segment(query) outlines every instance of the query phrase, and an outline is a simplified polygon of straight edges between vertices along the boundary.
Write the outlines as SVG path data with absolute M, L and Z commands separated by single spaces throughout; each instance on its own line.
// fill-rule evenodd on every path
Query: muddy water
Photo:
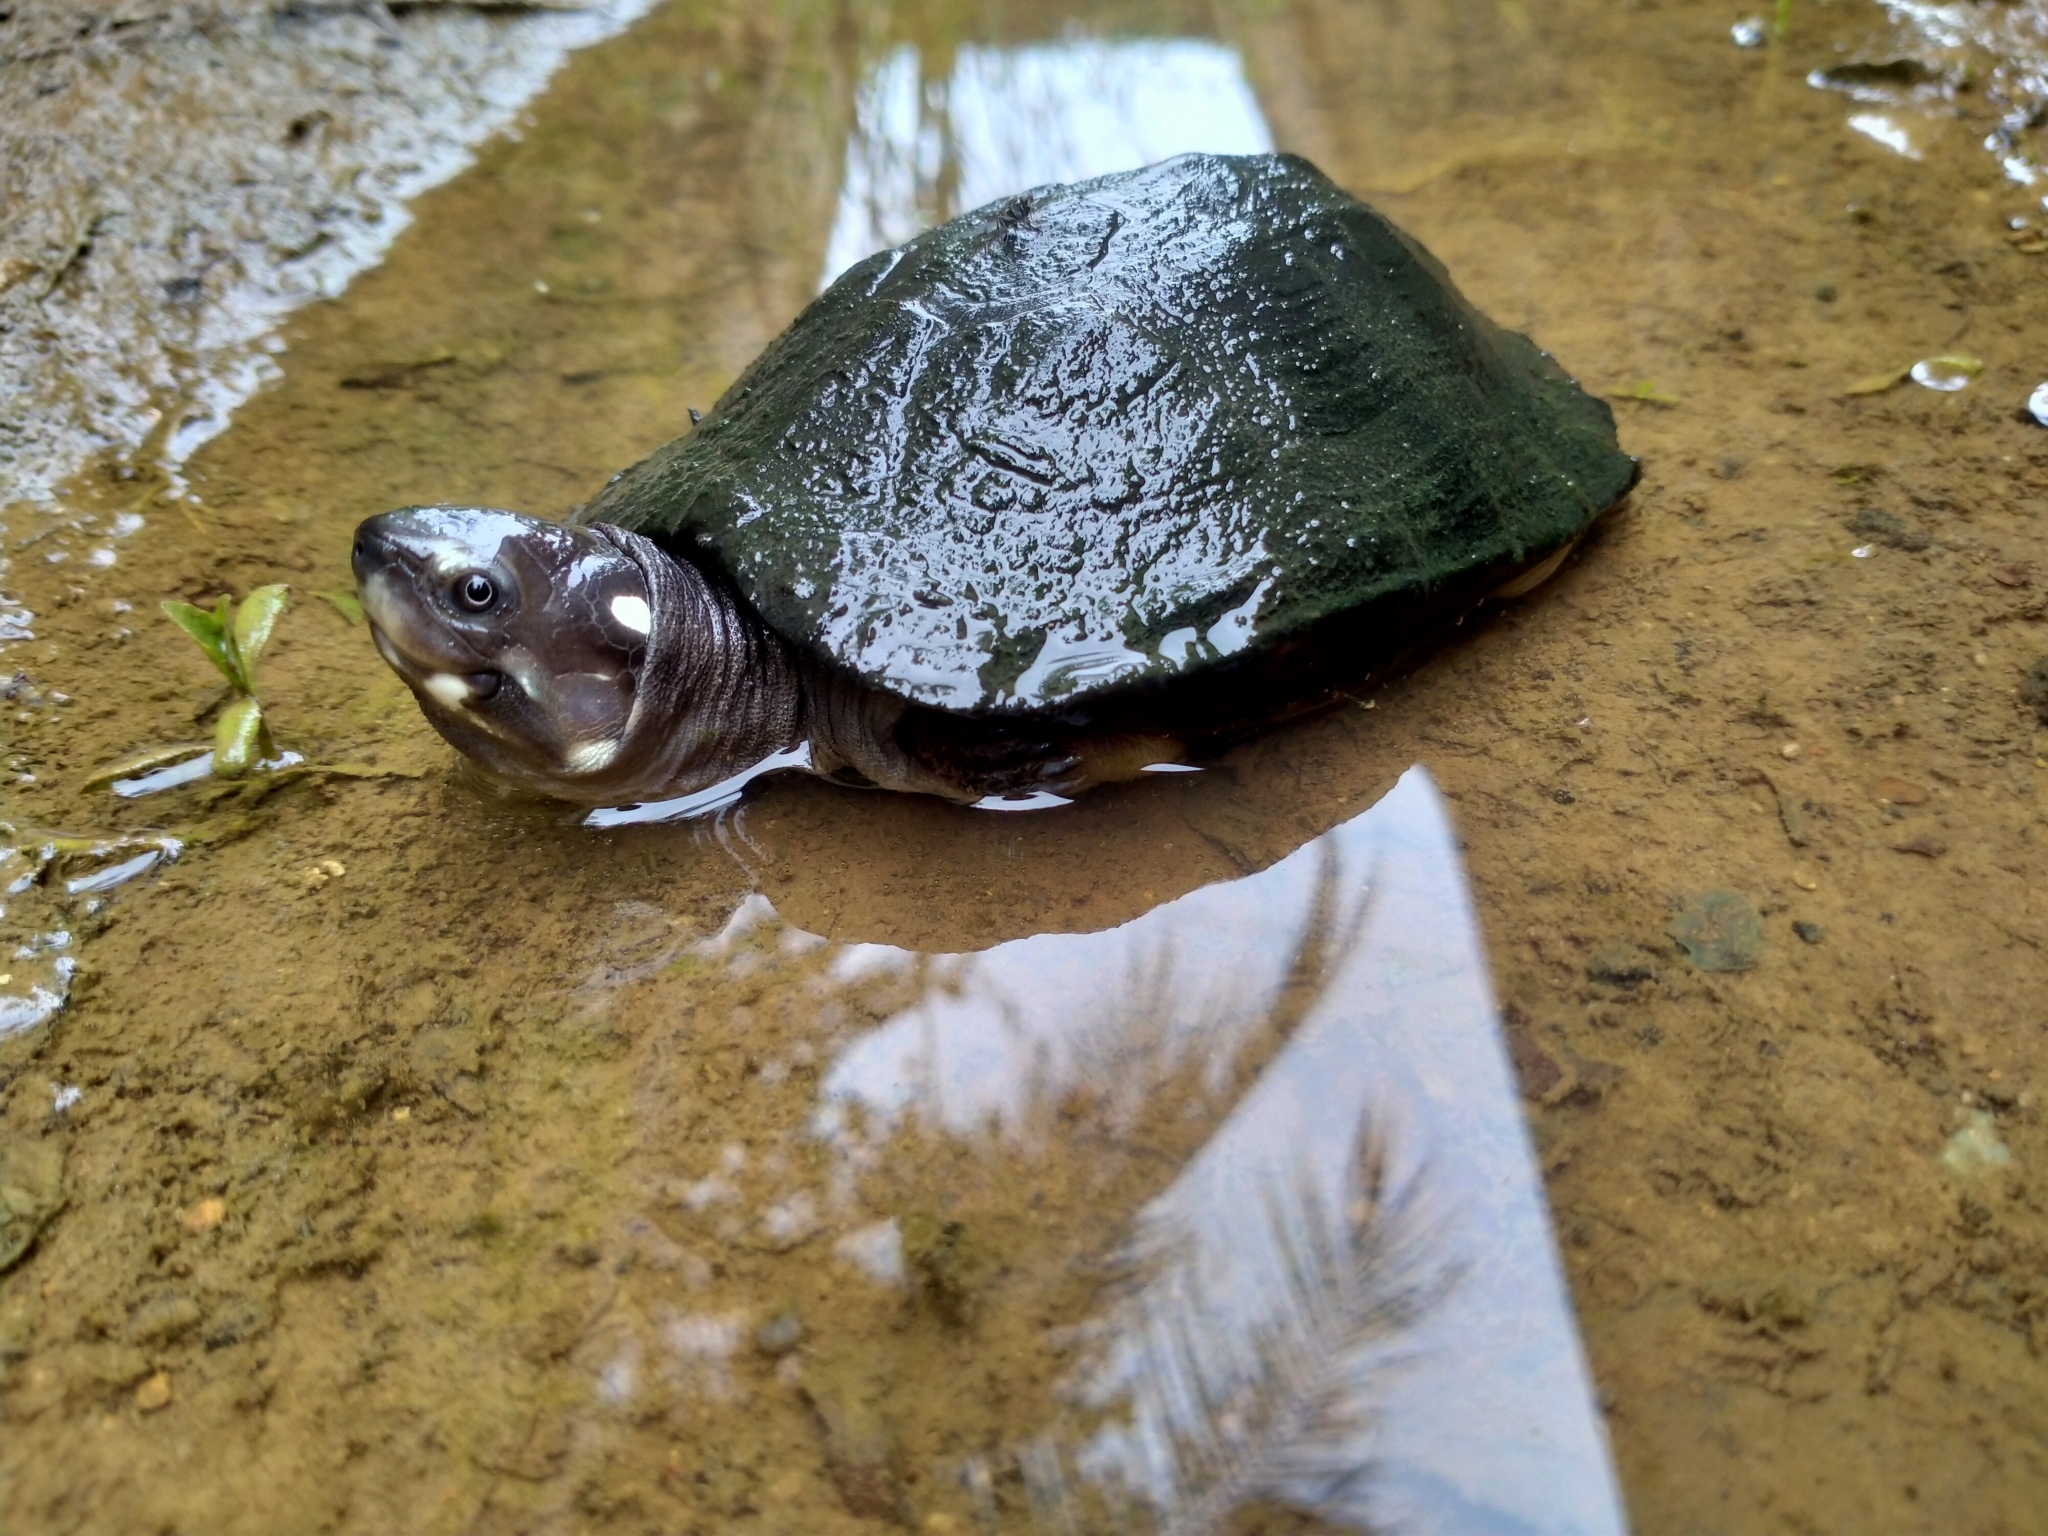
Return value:
M 2048 727 L 2027 692 L 2048 643 L 2048 437 L 2022 406 L 2048 372 L 2048 271 L 2017 70 L 1959 91 L 1903 66 L 1809 86 L 1809 71 L 1898 55 L 1875 6 L 1798 4 L 1785 40 L 1739 48 L 1724 8 L 1702 5 L 833 8 L 792 3 L 752 12 L 674 2 L 565 66 L 519 136 L 425 199 L 382 267 L 288 325 L 280 378 L 183 469 L 196 500 L 166 500 L 150 466 L 111 463 L 8 527 L 7 595 L 33 636 L 7 644 L 6 819 L 21 832 L 178 840 L 59 854 L 7 907 L 10 996 L 70 986 L 63 1013 L 0 1041 L 10 1234 L 36 1231 L 1 1283 L 8 1529 L 971 1529 L 1062 1512 L 1015 1450 L 1055 1416 L 1129 1240 L 1301 1026 L 1285 1008 L 1211 1077 L 1120 1068 L 1053 1099 L 1036 1144 L 912 1118 L 838 1151 L 813 1118 L 853 1044 L 926 1005 L 929 963 L 862 966 L 861 954 L 969 955 L 1037 935 L 1104 934 L 1227 881 L 1265 878 L 1424 763 L 1450 803 L 1629 1517 L 1639 1530 L 2029 1530 L 2048 1501 L 2048 1214 L 2042 1206 Z M 1006 817 L 776 780 L 720 824 L 591 833 L 469 783 L 326 591 L 347 585 L 347 532 L 364 512 L 430 498 L 564 511 L 714 398 L 829 270 L 849 166 L 887 164 L 857 135 L 908 48 L 930 113 L 991 54 L 1070 39 L 1193 38 L 1233 51 L 1264 128 L 1419 235 L 1476 301 L 1612 394 L 1643 487 L 1558 580 L 1388 688 L 1261 739 L 1206 773 L 1103 792 L 1057 814 Z M 131 748 L 206 736 L 221 689 L 153 606 L 279 580 L 297 593 L 261 679 L 281 744 L 362 772 L 117 802 L 80 781 Z M 1749 968 L 1706 971 L 1673 938 L 1709 892 L 1730 892 L 1760 925 Z M 1945 352 L 1982 361 L 1965 388 L 1851 390 Z M 946 213 L 968 160 L 941 155 L 889 209 Z M 104 891 L 66 885 L 155 850 L 148 870 Z M 1294 1528 L 1258 1498 L 1242 1528 Z

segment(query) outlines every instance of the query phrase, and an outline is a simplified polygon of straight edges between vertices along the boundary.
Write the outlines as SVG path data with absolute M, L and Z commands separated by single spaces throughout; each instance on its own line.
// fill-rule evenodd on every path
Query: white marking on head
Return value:
M 565 754 L 565 761 L 570 772 L 578 774 L 594 774 L 610 766 L 621 749 L 621 740 L 613 739 L 580 742 L 570 747 Z
M 370 571 L 366 577 L 359 578 L 356 589 L 358 600 L 373 624 L 381 624 L 384 617 L 383 611 L 391 606 L 389 589 L 391 578 L 387 570 L 381 568 Z
M 479 563 L 476 551 L 467 544 L 451 539 L 437 539 L 432 542 L 432 550 L 428 562 L 436 577 L 445 580 L 461 573 L 476 569 Z
M 434 673 L 423 679 L 421 686 L 438 702 L 450 709 L 458 708 L 467 702 L 473 691 L 465 679 L 449 673 Z
M 622 595 L 612 598 L 610 609 L 613 617 L 619 624 L 644 636 L 651 632 L 651 612 L 648 604 L 642 597 L 631 595 Z

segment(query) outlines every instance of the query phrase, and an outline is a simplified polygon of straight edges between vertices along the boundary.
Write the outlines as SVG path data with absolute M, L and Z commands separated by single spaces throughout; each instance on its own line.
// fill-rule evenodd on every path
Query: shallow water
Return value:
M 1796 4 L 1789 37 L 1738 46 L 1723 7 L 1534 4 L 831 8 L 795 1 L 751 14 L 673 2 L 568 62 L 511 138 L 419 203 L 382 265 L 286 324 L 278 378 L 189 460 L 113 459 L 7 519 L 6 761 L 7 865 L 8 997 L 69 996 L 62 1013 L 0 1039 L 9 1231 L 35 1237 L 0 1281 L 8 1529 L 999 1529 L 1104 1517 L 1070 1457 L 1103 1424 L 1143 1422 L 1143 1391 L 1091 1409 L 1075 1384 L 1115 1374 L 1088 1325 L 1173 1280 L 1143 1243 L 1162 1213 L 1243 1215 L 1200 1180 L 1314 1029 L 1319 991 L 1295 974 L 1320 887 L 1300 880 L 1418 762 L 1447 797 L 1629 1520 L 1639 1530 L 2030 1530 L 2048 1499 L 2048 1219 L 2040 1199 L 2048 725 L 2024 691 L 2048 644 L 2048 437 L 2023 406 L 2048 373 L 2048 276 L 2038 6 Z M 1062 79 L 1114 57 L 1184 60 L 1243 133 L 1251 119 L 1426 242 L 1473 300 L 1612 396 L 1644 484 L 1561 576 L 1386 689 L 1260 738 L 1209 771 L 1113 789 L 1048 815 L 996 816 L 784 778 L 712 821 L 594 831 L 470 784 L 356 627 L 314 593 L 347 586 L 348 532 L 363 513 L 422 499 L 564 511 L 711 401 L 852 247 L 962 207 L 1025 102 L 1059 120 Z M 990 966 L 1056 971 L 1025 945 L 1129 943 L 1276 877 L 1275 928 L 1211 916 L 1145 973 L 1071 984 L 1106 1007 L 1136 997 L 1106 1069 L 1065 1084 L 1045 1055 L 1031 1095 L 922 1099 L 916 1119 L 858 1077 L 884 1044 L 991 1005 Z M 359 771 L 117 800 L 80 782 L 129 750 L 208 736 L 221 688 L 153 607 L 278 579 L 296 590 L 261 680 L 280 746 Z M 1180 996 L 1234 1047 L 1179 1059 L 1149 1033 Z M 1944 353 L 1981 362 L 1953 392 L 1882 380 Z M 1234 1527 L 1294 1530 L 1275 1486 L 1248 1479 Z M 1171 68 L 1135 112 L 1092 90 L 1109 120 L 1171 121 Z M 1428 1123 L 1419 1110 L 1384 1124 L 1396 1173 Z M 961 1061 L 967 1087 L 1017 1081 L 1001 1056 Z M 1474 1135 L 1513 1124 L 1474 1087 Z M 852 1143 L 815 1117 L 858 1098 Z

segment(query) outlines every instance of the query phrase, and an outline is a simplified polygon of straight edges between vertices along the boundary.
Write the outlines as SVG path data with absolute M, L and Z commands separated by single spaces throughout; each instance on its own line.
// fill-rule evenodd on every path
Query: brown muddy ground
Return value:
M 1096 1252 L 1200 1133 L 1173 1116 L 1025 1166 L 1013 1150 L 908 1142 L 861 1175 L 863 1206 L 1002 1234 L 981 1261 L 1035 1298 L 965 1319 L 849 1283 L 830 1228 L 742 1219 L 822 1156 L 800 1134 L 830 1042 L 890 1005 L 765 933 L 742 966 L 687 950 L 758 890 L 791 925 L 836 939 L 960 951 L 1033 931 L 1108 927 L 1198 884 L 1266 865 L 1367 803 L 1412 761 L 1426 763 L 1455 805 L 1631 1515 L 1640 1531 L 2037 1531 L 2048 1503 L 2048 1226 L 2041 1065 L 2048 1040 L 2048 728 L 2022 691 L 2048 646 L 2048 436 L 2019 407 L 2048 371 L 2048 257 L 2006 223 L 2041 208 L 1982 151 L 1978 103 L 1907 160 L 1843 126 L 1847 103 L 1801 78 L 1873 24 L 1864 5 L 1802 5 L 1783 47 L 1736 49 L 1720 4 L 1137 7 L 1080 18 L 1108 30 L 1209 33 L 1239 46 L 1274 132 L 1426 241 L 1478 304 L 1551 348 L 1589 387 L 1660 398 L 1616 403 L 1643 487 L 1558 580 L 1388 689 L 1265 737 L 1207 775 L 1110 791 L 1052 816 L 998 817 L 793 781 L 765 787 L 735 826 L 590 835 L 468 784 L 364 637 L 313 592 L 347 585 L 348 530 L 367 511 L 429 498 L 562 511 L 705 405 L 805 300 L 818 273 L 859 72 L 892 45 L 1046 37 L 1074 18 L 1048 7 L 719 7 L 678 0 L 566 66 L 520 136 L 426 199 L 385 265 L 288 326 L 282 378 L 190 465 L 191 503 L 110 466 L 10 530 L 9 593 L 34 613 L 35 639 L 7 646 L 6 819 L 24 830 L 175 832 L 187 851 L 90 914 L 43 887 L 8 905 L 9 930 L 68 924 L 81 967 L 67 1012 L 0 1045 L 10 1204 L 48 1222 L 0 1284 L 6 1375 L 0 1455 L 8 1531 L 970 1529 L 968 1494 L 908 1471 L 1028 1430 L 1047 1390 L 1044 1320 L 1074 1315 L 1072 1255 Z M 297 591 L 262 680 L 283 745 L 387 773 L 116 804 L 79 781 L 130 748 L 205 735 L 221 690 L 154 605 L 278 580 Z M 1708 975 L 1687 964 L 1666 928 L 1702 891 L 1738 891 L 1764 921 L 1754 968 Z M 1852 382 L 1945 350 L 1983 359 L 1968 389 L 1845 394 Z M 779 1358 L 744 1341 L 788 1308 L 811 1343 Z M 117 513 L 147 515 L 107 569 L 88 564 Z

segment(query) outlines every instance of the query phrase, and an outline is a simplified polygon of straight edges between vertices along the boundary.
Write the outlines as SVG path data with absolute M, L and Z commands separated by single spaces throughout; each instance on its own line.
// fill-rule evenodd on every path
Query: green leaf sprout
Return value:
M 233 779 L 245 776 L 254 765 L 277 757 L 256 689 L 256 666 L 288 602 L 289 588 L 282 583 L 255 588 L 239 605 L 223 594 L 210 611 L 189 603 L 172 600 L 161 603 L 162 611 L 200 647 L 229 684 L 234 696 L 222 712 L 216 727 L 212 771 L 218 777 Z

